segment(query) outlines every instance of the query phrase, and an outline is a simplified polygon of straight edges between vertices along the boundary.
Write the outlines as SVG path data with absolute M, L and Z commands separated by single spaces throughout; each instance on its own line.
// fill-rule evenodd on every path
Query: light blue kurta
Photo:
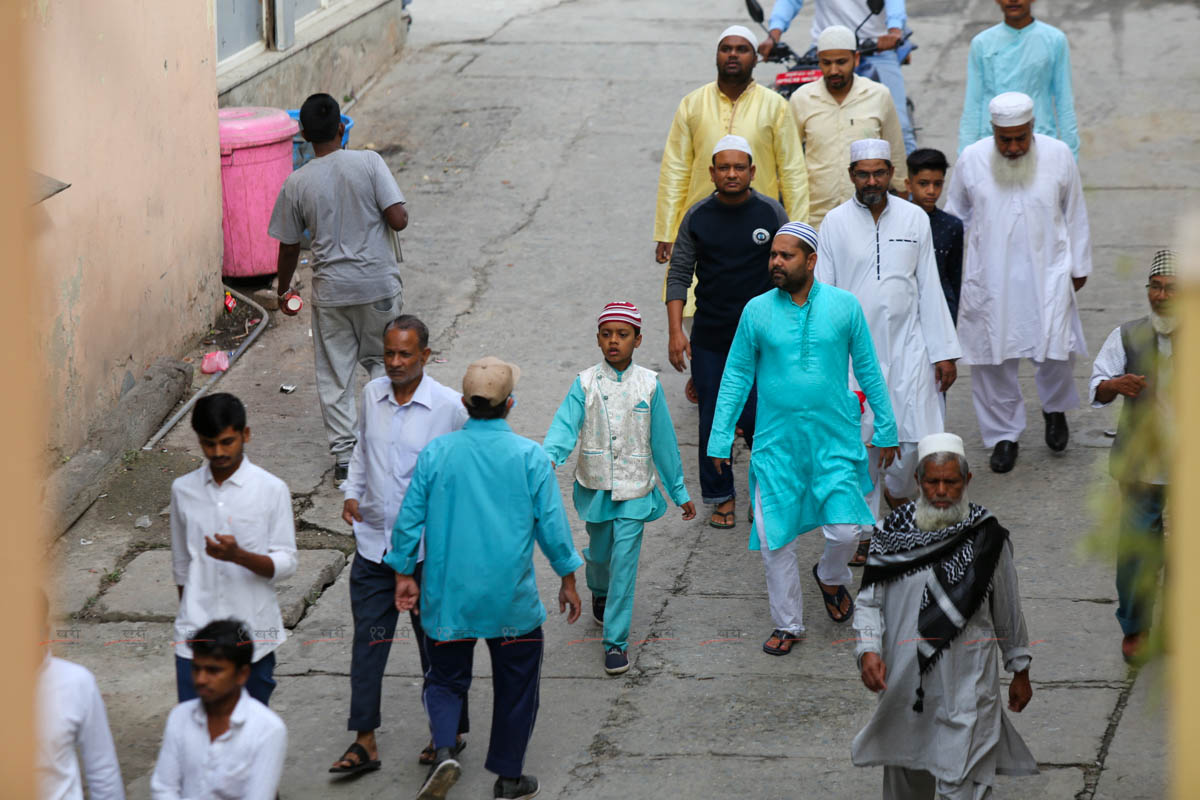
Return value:
M 668 407 L 660 384 L 656 388 L 651 404 L 650 451 L 662 484 L 675 504 L 680 506 L 689 502 L 677 440 Z M 667 506 L 657 487 L 642 497 L 623 501 L 613 501 L 611 491 L 590 489 L 575 481 L 573 495 L 574 504 L 581 520 L 594 523 L 623 519 L 650 521 L 657 519 L 666 512 Z M 585 417 L 585 393 L 577 376 L 554 417 L 542 446 L 556 466 L 564 463 L 576 446 Z M 624 373 L 614 371 L 619 382 Z
M 897 446 L 897 430 L 888 394 L 861 306 L 852 293 L 814 281 L 807 302 L 799 307 L 785 291 L 774 289 L 749 301 L 743 312 L 724 369 L 707 456 L 729 458 L 737 421 L 753 383 L 758 382 L 757 416 L 750 466 L 750 494 L 760 493 L 766 538 L 771 551 L 786 545 L 800 534 L 825 524 L 873 524 L 874 518 L 863 497 L 873 486 L 868 473 L 867 450 L 861 440 L 859 400 L 848 386 L 849 363 L 875 414 L 874 447 Z M 750 550 L 759 549 L 758 538 L 751 533 Z
M 1070 147 L 1073 155 L 1078 159 L 1079 141 L 1073 96 L 1069 50 L 1066 36 L 1057 28 L 1036 20 L 1024 28 L 1016 29 L 1002 23 L 984 30 L 973 38 L 969 51 L 966 89 L 959 133 L 958 152 L 977 141 L 993 135 L 988 108 L 990 101 L 999 94 L 1011 91 L 1023 92 L 1034 100 L 1035 132 L 1059 139 Z

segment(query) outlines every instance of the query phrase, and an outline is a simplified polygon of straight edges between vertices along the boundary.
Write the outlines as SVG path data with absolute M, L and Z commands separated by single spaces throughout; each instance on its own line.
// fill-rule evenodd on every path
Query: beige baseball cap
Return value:
M 516 365 L 505 362 L 491 355 L 478 360 L 469 365 L 463 378 L 463 394 L 468 400 L 477 396 L 487 399 L 492 406 L 500 405 L 510 396 L 521 375 L 521 371 Z

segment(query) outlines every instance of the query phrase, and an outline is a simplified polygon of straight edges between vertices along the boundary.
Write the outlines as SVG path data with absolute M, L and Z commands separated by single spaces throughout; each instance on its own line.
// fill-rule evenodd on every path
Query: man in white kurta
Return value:
M 1031 658 L 1009 535 L 988 510 L 968 501 L 966 490 L 970 477 L 961 438 L 942 432 L 923 439 L 919 446 L 921 493 L 917 501 L 898 507 L 875 534 L 854 617 L 860 673 L 865 686 L 879 694 L 874 716 L 853 740 L 852 761 L 857 766 L 883 766 L 883 800 L 981 800 L 990 796 L 995 775 L 1036 775 L 1036 762 L 1006 716 L 1000 691 L 998 659 L 1014 676 L 1008 692 L 1008 709 L 1019 713 L 1033 696 L 1028 674 Z
M 990 465 L 995 472 L 1009 472 L 1017 458 L 1017 442 L 1027 420 L 1017 374 L 1019 360 L 1026 357 L 1035 363 L 1037 387 L 1046 426 L 1046 443 L 1057 452 L 1067 446 L 1068 434 L 1065 412 L 1080 405 L 1073 377 L 1073 357 L 1087 354 L 1075 296 L 1092 270 L 1089 228 L 1079 171 L 1069 147 L 1054 138 L 1033 133 L 1033 101 L 1024 94 L 1012 92 L 999 95 L 990 103 L 994 135 L 964 148 L 952 176 L 945 211 L 963 219 L 968 243 L 959 308 L 958 331 L 965 363 L 971 364 L 973 401 L 985 446 L 994 447 Z
M 853 293 L 863 308 L 895 415 L 900 445 L 900 455 L 885 472 L 887 489 L 894 498 L 912 499 L 917 489 L 914 477 L 916 445 L 926 435 L 944 430 L 944 405 L 940 394 L 951 386 L 956 376 L 954 360 L 962 354 L 941 286 L 927 213 L 917 205 L 887 193 L 893 174 L 890 144 L 885 140 L 867 139 L 854 142 L 848 147 L 849 171 L 855 194 L 826 215 L 819 240 L 816 279 Z M 872 479 L 879 489 L 880 475 L 877 460 L 872 460 Z M 882 170 L 888 174 L 877 180 L 873 173 Z

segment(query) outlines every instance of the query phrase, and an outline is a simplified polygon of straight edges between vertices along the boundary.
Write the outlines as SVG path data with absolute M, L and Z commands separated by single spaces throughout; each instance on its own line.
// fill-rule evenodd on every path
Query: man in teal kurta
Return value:
M 856 549 L 857 526 L 875 523 L 864 497 L 873 488 L 868 472 L 868 452 L 860 437 L 860 403 L 848 384 L 849 363 L 876 416 L 871 448 L 886 466 L 896 456 L 897 431 L 889 397 L 860 304 L 852 293 L 815 281 L 817 233 L 808 225 L 792 221 L 780 229 L 772 244 L 770 267 L 772 280 L 777 288 L 753 299 L 744 308 L 725 368 L 707 454 L 721 465 L 728 465 L 735 425 L 752 385 L 758 384 L 756 431 L 749 471 L 750 491 L 754 504 L 754 525 L 749 547 L 763 552 L 774 629 L 763 650 L 774 655 L 785 655 L 804 630 L 799 576 L 795 562 L 795 538 L 802 533 L 825 525 L 825 553 L 813 571 L 825 600 L 827 614 L 838 623 L 850 619 L 854 604 L 845 587 L 852 578 L 847 564 Z
M 1068 41 L 1063 31 L 1033 18 L 1031 8 L 1033 0 L 1006 0 L 1001 4 L 1005 21 L 983 31 L 972 39 L 969 50 L 966 90 L 960 125 L 958 151 L 993 134 L 988 105 L 997 94 L 1013 91 L 1022 92 L 1034 100 L 1035 132 L 1058 139 L 1068 145 L 1078 160 L 1079 142 L 1074 105 Z

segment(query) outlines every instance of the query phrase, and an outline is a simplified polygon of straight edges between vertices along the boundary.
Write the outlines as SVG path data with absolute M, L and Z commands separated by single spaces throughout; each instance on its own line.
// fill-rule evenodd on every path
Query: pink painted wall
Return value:
M 114 406 L 129 372 L 135 379 L 160 355 L 177 356 L 190 346 L 218 311 L 222 244 L 214 22 L 211 0 L 19 0 L 24 7 L 28 92 L 33 105 L 33 168 L 72 185 L 36 208 L 36 242 L 41 260 L 38 349 L 51 397 L 49 457 L 53 461 L 76 451 L 95 420 Z

